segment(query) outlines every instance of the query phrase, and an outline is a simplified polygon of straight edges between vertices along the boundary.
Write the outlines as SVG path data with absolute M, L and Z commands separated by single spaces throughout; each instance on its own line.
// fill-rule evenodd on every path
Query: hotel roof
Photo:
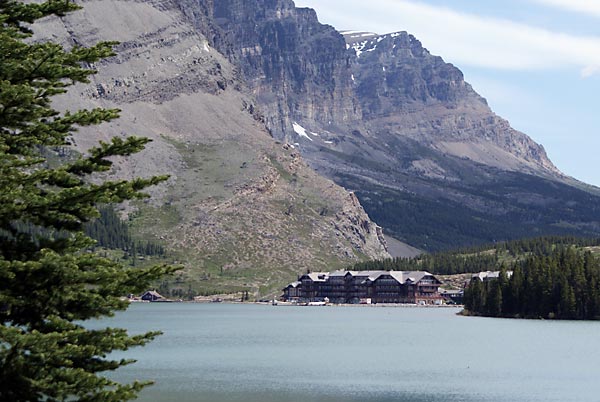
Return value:
M 315 282 L 324 282 L 329 278 L 344 277 L 349 274 L 356 278 L 364 278 L 365 281 L 375 281 L 382 276 L 388 275 L 400 283 L 403 284 L 407 282 L 411 282 L 415 283 L 420 281 L 426 276 L 433 275 L 425 271 L 357 271 L 339 270 L 330 273 L 322 272 L 316 272 L 307 274 L 309 278 Z

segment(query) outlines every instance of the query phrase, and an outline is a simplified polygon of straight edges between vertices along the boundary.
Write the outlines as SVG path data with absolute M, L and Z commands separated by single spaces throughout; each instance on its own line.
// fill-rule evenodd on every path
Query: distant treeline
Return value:
M 152 241 L 144 241 L 134 240 L 130 234 L 128 225 L 119 216 L 110 204 L 99 207 L 100 217 L 84 225 L 84 233 L 96 241 L 95 247 L 124 251 L 128 257 L 136 258 L 138 256 L 164 256 L 166 251 L 162 245 Z M 17 247 L 23 248 L 42 247 L 47 243 L 58 241 L 72 235 L 70 232 L 45 228 L 26 222 L 11 222 L 12 232 L 0 231 L 0 242 L 8 251 Z
M 515 265 L 513 273 L 509 279 L 505 267 L 501 271 L 499 279 L 483 282 L 474 278 L 465 290 L 465 310 L 471 314 L 496 317 L 546 318 L 567 319 L 600 319 L 600 262 L 589 252 L 582 253 L 573 247 L 559 247 L 547 255 L 533 255 Z
M 549 236 L 544 237 L 516 240 L 497 244 L 493 247 L 498 251 L 507 251 L 511 256 L 516 257 L 527 253 L 531 253 L 535 255 L 550 255 L 558 248 L 565 246 L 590 247 L 600 246 L 600 238 L 585 238 L 569 236 Z
M 166 253 L 163 246 L 155 242 L 149 241 L 135 241 L 130 234 L 128 225 L 119 216 L 112 206 L 107 205 L 99 208 L 101 216 L 97 219 L 85 225 L 85 233 L 90 237 L 97 241 L 97 246 L 109 249 L 114 249 L 123 250 L 133 257 L 137 255 L 158 256 L 162 256 Z
M 541 237 L 529 239 L 516 240 L 484 246 L 480 246 L 460 249 L 448 252 L 443 252 L 432 254 L 426 254 L 413 258 L 397 258 L 362 262 L 353 266 L 352 270 L 400 270 L 404 271 L 423 270 L 436 274 L 449 274 L 472 273 L 483 271 L 499 269 L 503 258 L 508 255 L 514 258 L 524 257 L 530 255 L 548 256 L 558 249 L 569 246 L 583 247 L 600 246 L 600 238 L 592 239 L 573 237 Z

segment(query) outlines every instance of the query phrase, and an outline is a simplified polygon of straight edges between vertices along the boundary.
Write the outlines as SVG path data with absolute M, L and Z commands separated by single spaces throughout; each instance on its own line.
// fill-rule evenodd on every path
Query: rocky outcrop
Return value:
M 352 57 L 346 52 L 344 39 L 334 28 L 319 23 L 315 11 L 311 9 L 296 8 L 291 0 L 264 1 L 260 0 L 223 0 L 212 5 L 213 16 L 225 35 L 234 46 L 233 58 L 238 64 L 253 93 L 266 117 L 268 128 L 276 138 L 296 143 L 297 135 L 293 129 L 293 123 L 299 121 L 319 122 L 324 125 L 341 125 L 345 127 L 350 123 L 360 119 L 361 115 L 357 99 L 353 95 L 350 65 Z

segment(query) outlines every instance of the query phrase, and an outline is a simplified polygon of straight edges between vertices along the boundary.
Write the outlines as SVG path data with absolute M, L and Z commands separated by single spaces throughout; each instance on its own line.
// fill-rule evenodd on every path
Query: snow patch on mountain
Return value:
M 308 134 L 307 130 L 296 122 L 293 122 L 293 126 L 294 132 L 300 136 L 301 137 L 307 138 L 308 140 L 313 141 L 313 140 Z

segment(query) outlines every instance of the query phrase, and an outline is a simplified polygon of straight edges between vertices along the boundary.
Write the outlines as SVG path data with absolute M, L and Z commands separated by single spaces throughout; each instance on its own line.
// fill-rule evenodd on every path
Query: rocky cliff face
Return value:
M 491 111 L 484 99 L 474 91 L 457 68 L 430 54 L 417 39 L 405 32 L 383 35 L 360 33 L 341 34 L 331 27 L 319 23 L 314 9 L 295 8 L 292 1 L 238 1 L 230 0 L 204 4 L 222 30 L 222 34 L 233 47 L 232 59 L 240 68 L 267 119 L 267 124 L 275 137 L 304 145 L 310 160 L 316 144 L 303 143 L 294 122 L 318 134 L 322 132 L 335 134 L 338 144 L 356 130 L 376 140 L 386 133 L 415 140 L 435 150 L 506 170 L 532 172 L 560 177 L 560 173 L 548 159 L 543 148 L 524 134 L 518 132 Z
M 214 46 L 227 50 L 230 46 L 207 10 L 213 5 L 208 1 L 204 9 L 189 3 L 160 0 L 140 1 L 92 0 L 82 2 L 83 10 L 63 18 L 51 19 L 36 27 L 38 39 L 49 38 L 67 44 L 90 45 L 102 40 L 118 40 L 117 55 L 95 66 L 99 72 L 90 85 L 80 85 L 56 102 L 60 108 L 71 110 L 96 107 L 121 108 L 123 117 L 99 128 L 83 129 L 74 136 L 78 149 L 83 152 L 98 141 L 113 136 L 136 134 L 150 137 L 154 140 L 144 152 L 117 162 L 113 176 L 124 177 L 170 174 L 171 178 L 167 185 L 154 189 L 153 200 L 147 203 L 133 203 L 126 211 L 138 237 L 164 243 L 173 257 L 187 266 L 180 280 L 201 292 L 248 290 L 260 294 L 270 293 L 305 270 L 330 270 L 363 259 L 389 256 L 380 228 L 369 219 L 354 195 L 318 175 L 305 163 L 298 150 L 271 137 L 251 95 L 246 92 L 239 68 L 230 62 L 231 54 L 222 54 Z
M 350 65 L 352 57 L 346 52 L 344 38 L 333 28 L 319 23 L 315 11 L 311 9 L 297 9 L 291 0 L 266 1 L 260 0 L 224 0 L 211 4 L 205 1 L 204 6 L 212 8 L 213 17 L 230 43 L 234 44 L 234 51 L 231 57 L 239 66 L 266 118 L 268 128 L 276 138 L 292 143 L 296 142 L 297 137 L 292 124 L 297 121 L 314 121 L 323 124 L 336 124 L 346 128 L 349 123 L 360 119 L 361 115 L 357 99 L 353 95 Z
M 431 55 L 415 37 L 405 32 L 398 32 L 364 39 L 346 35 L 350 52 L 356 55 L 356 61 L 353 65 L 357 97 L 361 103 L 364 117 L 376 131 L 386 131 L 418 141 L 444 153 L 466 158 L 501 169 L 551 175 L 560 178 L 561 174 L 547 157 L 543 147 L 524 134 L 512 129 L 507 121 L 496 116 L 488 106 L 486 101 L 465 82 L 462 72 L 454 66 L 444 62 L 441 57 Z
M 295 8 L 293 2 L 282 0 L 224 0 L 216 3 L 200 0 L 221 31 L 221 39 L 231 44 L 228 56 L 244 77 L 273 136 L 278 139 L 295 145 L 314 169 L 346 187 L 354 190 L 370 215 L 390 233 L 417 246 L 430 250 L 537 234 L 570 234 L 595 235 L 600 227 L 600 211 L 595 206 L 597 190 L 587 188 L 562 175 L 547 157 L 543 147 L 524 134 L 512 129 L 507 121 L 495 115 L 481 96 L 474 91 L 457 68 L 430 54 L 417 39 L 404 32 L 386 35 L 367 33 L 338 33 L 332 27 L 320 24 L 313 10 Z M 576 198 L 574 209 L 566 205 Z

